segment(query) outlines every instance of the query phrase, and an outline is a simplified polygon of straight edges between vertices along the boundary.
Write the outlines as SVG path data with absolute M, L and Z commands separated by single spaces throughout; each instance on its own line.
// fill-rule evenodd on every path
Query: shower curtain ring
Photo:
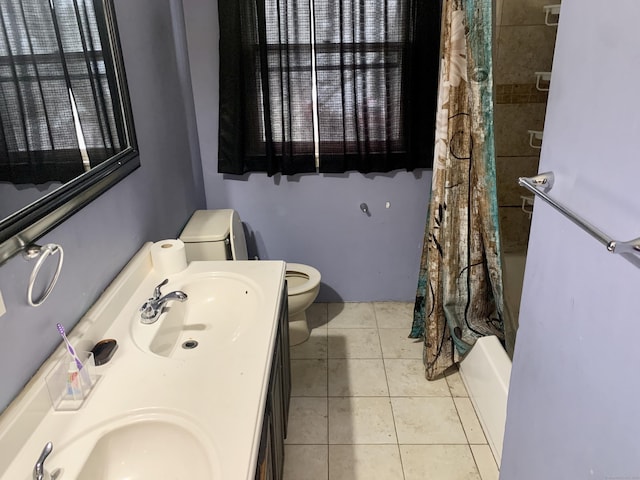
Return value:
M 51 293 L 59 277 L 63 263 L 64 256 L 62 246 L 55 244 L 46 244 L 43 247 L 33 244 L 26 248 L 22 256 L 27 260 L 38 258 L 38 259 L 30 276 L 27 293 L 27 300 L 30 306 L 36 307 L 41 305 Z M 46 289 L 40 298 L 36 300 L 33 299 L 33 288 L 40 269 L 47 258 L 55 253 L 59 254 L 58 264 L 54 275 Z

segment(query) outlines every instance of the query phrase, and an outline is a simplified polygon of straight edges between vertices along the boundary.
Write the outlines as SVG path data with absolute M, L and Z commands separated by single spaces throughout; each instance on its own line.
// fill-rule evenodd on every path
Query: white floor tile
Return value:
M 382 358 L 382 353 L 377 329 L 336 329 L 328 328 L 328 354 L 329 358 Z
M 499 471 L 493 455 L 489 446 L 487 445 L 471 445 L 471 449 L 482 480 L 498 480 L 499 476 Z
M 328 476 L 328 445 L 285 445 L 284 480 L 327 480 Z
M 327 396 L 327 359 L 291 359 L 291 366 L 292 396 Z
M 287 438 L 285 439 L 285 443 L 290 444 L 328 444 L 328 430 L 327 397 L 291 397 L 289 413 Z
M 373 397 L 330 397 L 328 401 L 329 421 L 329 444 L 397 444 L 397 440 L 389 398 Z
M 409 330 L 405 329 L 379 329 L 379 335 L 384 359 L 391 358 L 422 359 L 423 353 L 423 343 L 422 339 L 418 339 L 408 338 Z
M 407 338 L 413 317 L 413 302 L 377 302 L 373 303 L 317 303 L 306 310 L 311 332 L 310 340 L 291 348 L 292 388 L 288 435 L 285 448 L 284 480 L 498 480 L 499 471 L 459 372 L 455 369 L 445 377 L 434 381 L 426 380 L 422 361 L 423 341 Z
M 403 444 L 467 444 L 467 440 L 465 435 L 452 398 L 448 397 L 392 397 L 391 399 L 398 438 L 398 443 Z
M 411 328 L 413 320 L 413 315 L 414 303 L 404 302 L 373 302 L 378 328 L 402 328 L 409 332 Z
M 450 391 L 445 379 L 443 378 L 432 381 L 427 380 L 425 376 L 425 368 L 422 359 L 385 359 L 384 361 L 390 396 L 450 396 Z
M 469 397 L 465 387 L 462 379 L 460 375 L 459 371 L 455 370 L 446 375 L 445 377 L 450 389 L 452 396 L 457 397 Z
M 470 450 L 469 445 L 400 445 L 401 457 L 405 476 L 405 480 L 481 480 Z
M 311 330 L 309 339 L 302 343 L 295 346 L 290 347 L 290 354 L 292 359 L 326 359 L 328 350 L 327 329 L 325 328 L 320 328 Z
M 328 306 L 328 328 L 377 328 L 373 305 L 372 303 L 330 303 Z
M 469 444 L 486 444 L 487 442 L 483 431 L 478 419 L 474 408 L 469 397 L 455 397 L 454 401 L 466 435 Z
M 404 480 L 398 445 L 329 445 L 329 480 Z
M 384 366 L 382 359 L 329 359 L 328 388 L 329 396 L 389 396 Z

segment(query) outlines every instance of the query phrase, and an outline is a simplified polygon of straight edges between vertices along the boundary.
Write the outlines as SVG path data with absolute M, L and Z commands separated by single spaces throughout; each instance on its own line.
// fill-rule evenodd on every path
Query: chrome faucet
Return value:
M 33 472 L 33 480 L 43 480 L 48 477 L 45 472 L 44 467 L 44 463 L 46 459 L 53 450 L 53 446 L 52 442 L 48 442 L 43 449 L 34 467 Z
M 141 315 L 141 323 L 146 324 L 151 324 L 156 322 L 165 304 L 172 300 L 176 300 L 182 302 L 187 300 L 187 294 L 181 291 L 173 291 L 161 297 L 161 288 L 168 283 L 168 279 L 165 279 L 162 283 L 155 287 L 153 297 L 149 298 L 142 306 L 140 309 Z

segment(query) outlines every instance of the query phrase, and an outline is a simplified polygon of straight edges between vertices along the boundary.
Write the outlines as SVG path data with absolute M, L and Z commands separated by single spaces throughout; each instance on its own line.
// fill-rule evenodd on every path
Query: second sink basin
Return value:
M 157 420 L 146 420 L 122 426 L 107 433 L 98 440 L 78 475 L 78 479 L 104 480 L 121 479 L 194 479 L 213 480 L 215 476 L 209 460 L 211 454 L 189 430 L 173 423 Z
M 140 324 L 139 315 L 133 320 L 133 338 L 140 348 L 160 356 L 173 358 L 197 355 L 204 351 L 241 341 L 257 320 L 261 298 L 260 289 L 249 279 L 240 275 L 227 273 L 191 276 L 186 282 L 171 282 L 163 289 L 165 293 L 174 290 L 181 290 L 189 296 L 185 302 L 171 301 L 165 308 L 158 321 L 150 325 Z

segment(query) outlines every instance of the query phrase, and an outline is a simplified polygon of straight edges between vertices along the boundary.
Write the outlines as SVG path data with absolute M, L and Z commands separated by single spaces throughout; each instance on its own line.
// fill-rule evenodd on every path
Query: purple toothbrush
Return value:
M 91 385 L 91 381 L 87 371 L 83 367 L 83 365 L 69 341 L 67 337 L 63 326 L 61 323 L 57 323 L 56 326 L 66 345 L 68 352 L 74 361 L 80 373 L 83 380 L 87 385 Z

